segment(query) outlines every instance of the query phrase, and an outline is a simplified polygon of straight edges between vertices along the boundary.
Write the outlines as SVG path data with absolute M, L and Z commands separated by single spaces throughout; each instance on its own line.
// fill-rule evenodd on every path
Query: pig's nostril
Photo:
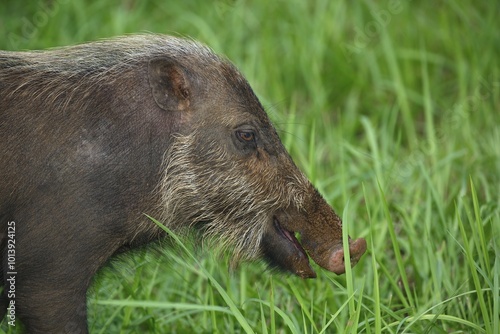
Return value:
M 357 262 L 366 251 L 367 247 L 366 240 L 362 238 L 360 238 L 351 242 L 349 246 L 350 256 L 351 261 L 353 261 Z
M 344 252 L 342 248 L 336 250 L 331 253 L 327 269 L 337 274 L 343 274 L 345 271 L 345 256 Z M 354 266 L 365 252 L 367 247 L 365 239 L 360 238 L 350 242 L 349 247 L 350 258 L 350 262 L 351 266 Z
M 332 253 L 330 257 L 327 269 L 339 275 L 344 273 L 345 271 L 345 262 L 344 253 L 342 249 L 338 249 Z

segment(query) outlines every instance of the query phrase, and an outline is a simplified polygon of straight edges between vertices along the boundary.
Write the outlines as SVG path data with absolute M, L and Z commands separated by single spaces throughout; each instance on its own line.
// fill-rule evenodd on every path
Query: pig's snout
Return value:
M 339 275 L 345 273 L 345 266 L 344 251 L 342 247 L 341 248 L 334 250 L 329 259 L 326 265 L 325 269 L 333 272 Z M 349 246 L 350 260 L 351 266 L 354 266 L 365 252 L 367 247 L 365 239 L 360 238 L 358 239 L 349 241 Z

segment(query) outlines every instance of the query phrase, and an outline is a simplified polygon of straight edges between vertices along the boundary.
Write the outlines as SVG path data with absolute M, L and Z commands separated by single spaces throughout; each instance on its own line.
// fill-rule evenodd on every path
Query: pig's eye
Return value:
M 235 132 L 238 139 L 239 140 L 244 143 L 255 143 L 255 134 L 253 131 L 247 130 L 240 130 Z
M 236 147 L 241 152 L 245 153 L 249 153 L 254 152 L 257 147 L 257 137 L 256 132 L 252 129 L 239 129 L 234 132 L 234 143 Z

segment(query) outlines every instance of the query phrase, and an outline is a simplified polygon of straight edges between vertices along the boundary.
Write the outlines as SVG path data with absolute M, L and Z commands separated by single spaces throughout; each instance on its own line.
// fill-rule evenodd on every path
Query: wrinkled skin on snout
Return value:
M 154 217 L 174 231 L 197 229 L 203 237 L 232 252 L 232 263 L 264 257 L 272 266 L 305 278 L 316 277 L 309 263 L 309 256 L 323 268 L 341 275 L 345 270 L 341 220 L 290 159 L 263 108 L 247 82 L 232 64 L 196 42 L 166 36 L 138 35 L 40 52 L 0 52 L 0 252 L 2 293 L 0 297 L 0 319 L 4 316 L 10 302 L 8 266 L 10 224 L 15 223 L 15 299 L 16 317 L 23 322 L 28 333 L 87 333 L 86 294 L 95 273 L 114 255 L 166 236 L 145 214 Z M 366 250 L 364 239 L 350 240 L 350 264 L 355 264 Z
M 317 277 L 308 260 L 308 255 L 323 268 L 338 274 L 345 273 L 341 220 L 297 167 L 283 146 L 265 111 L 245 79 L 228 63 L 222 63 L 216 72 L 223 73 L 224 81 L 212 91 L 207 83 L 193 82 L 185 70 L 157 59 L 149 62 L 150 78 L 161 77 L 166 74 L 169 78 L 159 80 L 174 82 L 174 92 L 185 92 L 177 95 L 178 105 L 184 110 L 189 126 L 183 129 L 185 134 L 177 137 L 167 157 L 162 185 L 163 202 L 165 222 L 173 226 L 182 221 L 182 225 L 194 224 L 202 228 L 205 234 L 214 236 L 233 249 L 235 262 L 263 256 L 274 267 L 291 272 L 303 278 Z M 366 250 L 366 243 L 364 239 L 351 240 L 349 245 L 351 265 L 355 265 Z M 161 87 L 155 88 L 152 78 L 153 91 L 161 91 Z M 297 232 L 300 236 L 300 243 L 296 237 Z M 155 100 L 160 101 L 163 94 Z

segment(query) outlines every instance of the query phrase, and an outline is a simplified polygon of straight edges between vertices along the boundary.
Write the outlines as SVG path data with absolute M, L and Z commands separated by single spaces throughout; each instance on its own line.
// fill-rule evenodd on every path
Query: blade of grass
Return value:
M 470 181 L 471 193 L 473 202 L 473 206 L 475 218 L 475 226 L 474 230 L 477 236 L 478 250 L 480 254 L 479 258 L 481 262 L 481 268 L 484 268 L 487 272 L 489 278 L 491 275 L 489 264 L 491 263 L 490 261 L 488 249 L 488 242 L 485 237 L 483 220 L 481 216 L 479 202 L 478 204 L 478 199 L 474 184 L 471 176 L 469 180 Z
M 381 164 L 381 160 L 379 147 L 377 140 L 377 135 L 374 128 L 370 121 L 367 117 L 362 117 L 361 122 L 366 133 L 368 141 L 369 146 L 373 156 L 372 158 L 375 169 L 375 173 L 378 181 L 382 183 L 382 188 L 383 186 L 385 190 L 384 178 L 383 173 L 383 168 Z
M 273 278 L 271 275 L 270 280 L 270 298 L 269 305 L 270 313 L 270 317 L 271 333 L 275 333 L 276 331 L 275 309 L 274 290 L 275 292 Z
M 495 252 L 496 256 L 494 265 L 493 294 L 493 333 L 500 333 L 500 274 L 500 249 L 498 249 L 499 245 L 494 241 Z
M 349 236 L 348 234 L 350 218 L 348 217 L 349 209 L 349 199 L 344 208 L 342 216 L 342 220 L 343 224 L 342 228 L 343 238 L 344 262 L 346 271 L 345 272 L 346 277 L 347 293 L 348 297 L 354 297 L 355 293 L 354 288 L 354 281 L 352 271 L 350 258 L 349 241 Z M 359 307 L 356 308 L 356 303 L 354 298 L 349 298 L 349 319 L 347 327 L 349 332 L 357 333 L 358 325 L 362 302 L 362 293 L 364 286 L 364 280 L 361 288 L 361 292 L 358 303 Z
M 216 310 L 214 311 L 230 314 L 232 314 L 230 308 L 226 307 L 209 305 L 204 305 L 189 303 L 163 302 L 152 301 L 144 300 L 136 300 L 128 299 L 126 300 L 100 300 L 96 301 L 96 304 L 101 305 L 125 306 L 132 307 L 156 308 L 163 309 L 193 310 L 203 311 L 210 310 Z
M 348 296 L 354 296 L 354 289 L 352 279 L 353 281 L 351 266 L 349 244 L 348 226 L 349 220 L 348 216 L 349 208 L 349 199 L 344 208 L 342 216 L 342 234 L 343 240 L 344 260 L 347 291 Z M 350 315 L 354 314 L 355 310 L 355 304 L 353 299 L 350 299 L 349 306 L 349 313 Z
M 371 266 L 373 273 L 373 311 L 375 327 L 374 329 L 376 334 L 381 334 L 381 311 L 380 304 L 381 306 L 379 283 L 379 277 L 377 261 L 375 255 L 375 244 L 373 240 L 372 233 L 370 233 L 369 238 L 369 246 L 371 257 Z M 362 184 L 363 192 L 363 197 L 365 200 L 365 204 L 366 210 L 368 217 L 368 221 L 371 231 L 374 224 L 371 215 L 369 203 L 369 197 L 364 183 Z

